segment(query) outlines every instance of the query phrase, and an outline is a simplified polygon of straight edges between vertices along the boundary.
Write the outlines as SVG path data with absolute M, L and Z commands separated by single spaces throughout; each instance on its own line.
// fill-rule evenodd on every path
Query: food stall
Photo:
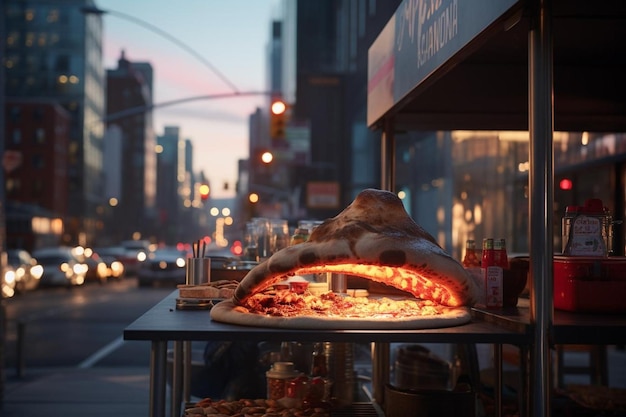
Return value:
M 539 0 L 477 1 L 446 0 L 438 2 L 404 1 L 370 48 L 368 63 L 368 126 L 381 131 L 382 188 L 394 190 L 394 132 L 400 130 L 528 130 L 530 135 L 529 197 L 531 300 L 528 319 L 531 331 L 530 372 L 530 415 L 550 415 L 550 343 L 559 343 L 560 327 L 555 320 L 553 308 L 553 243 L 552 239 L 553 163 L 553 130 L 575 131 L 623 132 L 626 127 L 626 106 L 625 83 L 618 60 L 626 50 L 626 8 L 621 1 L 605 1 L 593 4 L 577 0 Z M 602 317 L 577 317 L 566 320 L 570 325 L 595 319 L 601 323 Z M 582 328 L 580 334 L 587 343 L 598 343 L 591 331 L 585 338 Z
M 550 415 L 550 346 L 554 343 L 626 344 L 625 315 L 588 315 L 553 310 L 552 283 L 552 134 L 554 129 L 569 130 L 623 131 L 626 127 L 624 81 L 616 58 L 626 53 L 626 11 L 620 0 L 606 1 L 592 6 L 581 0 L 540 1 L 536 0 L 443 0 L 438 2 L 405 0 L 370 49 L 368 96 L 368 126 L 381 131 L 382 189 L 394 190 L 394 131 L 399 129 L 416 130 L 490 129 L 530 130 L 530 260 L 532 281 L 530 307 L 504 311 L 474 309 L 471 322 L 457 326 L 425 329 L 330 329 L 324 330 L 245 327 L 211 320 L 210 312 L 177 309 L 176 293 L 171 294 L 125 329 L 124 339 L 151 341 L 150 416 L 166 416 L 166 378 L 168 341 L 174 342 L 176 350 L 184 341 L 321 341 L 344 343 L 374 342 L 375 346 L 373 362 L 374 414 L 353 408 L 338 410 L 338 415 L 382 415 L 376 405 L 384 403 L 384 386 L 388 381 L 389 343 L 435 343 L 494 344 L 496 375 L 496 406 L 500 400 L 502 345 L 513 344 L 529 353 L 529 361 L 521 366 L 528 371 L 519 415 Z M 173 415 L 179 414 L 180 398 L 172 398 Z M 428 39 L 434 32 L 447 35 Z M 416 46 L 426 38 L 433 42 Z

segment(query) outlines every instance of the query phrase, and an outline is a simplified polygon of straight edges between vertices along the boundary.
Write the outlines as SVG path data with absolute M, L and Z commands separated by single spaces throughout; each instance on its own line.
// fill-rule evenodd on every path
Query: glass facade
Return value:
M 51 2 L 42 2 L 23 0 L 6 0 L 3 5 L 6 22 L 6 95 L 8 99 L 14 98 L 27 99 L 34 102 L 59 103 L 71 114 L 68 178 L 69 201 L 68 208 L 70 221 L 66 222 L 66 243 L 81 243 L 96 231 L 96 212 L 103 194 L 102 171 L 102 147 L 104 107 L 104 71 L 102 63 L 102 24 L 100 16 L 86 16 L 81 11 L 81 7 L 94 5 L 92 0 L 70 0 Z
M 479 242 L 485 237 L 506 238 L 509 254 L 528 254 L 528 190 L 529 140 L 526 132 L 464 131 L 446 132 L 408 132 L 396 137 L 396 190 L 404 192 L 406 205 L 413 218 L 438 240 L 443 247 L 460 260 L 466 240 L 471 238 Z M 587 198 L 600 198 L 616 220 L 624 219 L 624 162 L 626 158 L 626 134 L 578 132 L 554 132 L 554 224 L 553 231 L 555 251 L 561 252 L 561 219 L 567 205 L 582 205 Z M 623 239 L 615 242 L 617 254 L 624 251 Z M 620 224 L 615 224 L 615 230 L 621 230 Z M 619 240 L 622 233 L 618 232 L 616 236 Z

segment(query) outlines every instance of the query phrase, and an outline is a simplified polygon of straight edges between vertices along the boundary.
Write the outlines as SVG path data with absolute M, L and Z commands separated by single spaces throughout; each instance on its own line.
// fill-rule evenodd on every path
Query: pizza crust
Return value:
M 334 218 L 326 220 L 312 232 L 308 241 L 284 248 L 250 270 L 239 284 L 232 299 L 221 302 L 211 309 L 211 318 L 216 321 L 248 326 L 294 329 L 354 329 L 381 330 L 422 329 L 455 326 L 471 321 L 470 307 L 478 298 L 478 289 L 474 281 L 461 264 L 444 251 L 430 235 L 409 216 L 397 195 L 387 191 L 368 189 L 361 192 L 349 206 Z M 295 275 L 319 274 L 324 272 L 339 273 L 361 277 L 397 288 L 421 300 L 426 300 L 442 307 L 436 314 L 421 314 L 421 310 L 401 316 L 394 314 L 376 317 L 366 314 L 359 317 L 336 314 L 328 316 L 312 314 L 274 315 L 249 311 L 247 302 L 273 285 Z
M 262 315 L 248 312 L 245 308 L 235 304 L 233 300 L 225 300 L 215 305 L 211 311 L 211 317 L 214 321 L 246 326 L 291 329 L 318 330 L 326 329 L 333 330 L 403 330 L 450 327 L 467 323 L 471 321 L 471 314 L 469 308 L 465 307 L 450 308 L 445 312 L 439 315 L 399 318 L 378 320 L 370 318 L 351 318 L 338 316 L 328 317 L 310 317 L 304 316 L 286 317 Z
M 245 276 L 236 290 L 234 297 L 236 303 L 243 304 L 247 298 L 290 276 L 324 272 L 343 273 L 380 282 L 408 292 L 418 298 L 432 300 L 439 304 L 455 307 L 473 305 L 478 298 L 478 289 L 474 281 L 461 264 L 444 251 L 430 235 L 409 216 L 397 195 L 387 191 L 368 189 L 361 192 L 349 206 L 337 216 L 324 222 L 313 231 L 308 241 L 285 248 L 258 265 Z

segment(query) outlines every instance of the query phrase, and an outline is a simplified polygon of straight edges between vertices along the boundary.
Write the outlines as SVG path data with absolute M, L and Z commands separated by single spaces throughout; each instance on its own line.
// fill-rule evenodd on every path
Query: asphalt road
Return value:
M 126 367 L 149 366 L 150 344 L 146 341 L 123 341 L 123 329 L 176 288 L 172 286 L 153 288 L 138 288 L 136 279 L 128 278 L 103 285 L 92 283 L 70 289 L 62 288 L 41 288 L 3 301 L 6 314 L 5 371 L 8 376 L 36 368 L 67 367 L 87 368 L 92 367 Z

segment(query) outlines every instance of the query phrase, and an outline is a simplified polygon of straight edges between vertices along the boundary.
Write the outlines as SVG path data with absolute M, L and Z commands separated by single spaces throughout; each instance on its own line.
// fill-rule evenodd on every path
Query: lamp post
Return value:
M 91 14 L 101 16 L 107 14 L 118 17 L 125 20 L 130 21 L 143 27 L 165 38 L 175 44 L 189 53 L 207 67 L 225 83 L 229 86 L 231 90 L 235 93 L 239 92 L 238 88 L 223 74 L 204 57 L 182 41 L 156 26 L 130 15 L 118 11 L 101 9 L 95 6 L 87 6 L 80 9 L 85 14 Z

